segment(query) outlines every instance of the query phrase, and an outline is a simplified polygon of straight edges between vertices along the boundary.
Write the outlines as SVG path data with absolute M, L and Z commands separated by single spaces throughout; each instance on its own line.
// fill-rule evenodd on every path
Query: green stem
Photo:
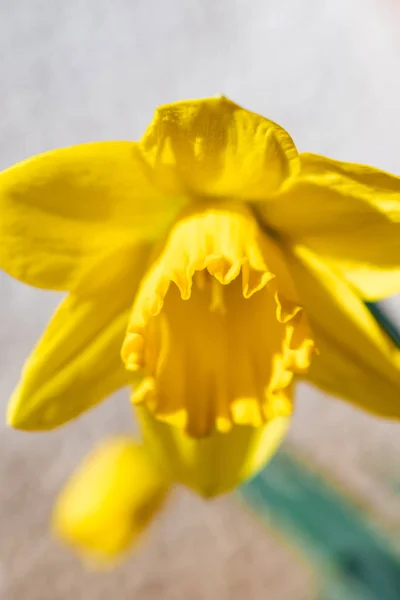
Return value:
M 251 508 L 265 523 L 281 532 L 298 545 L 303 553 L 307 554 L 319 577 L 318 586 L 319 600 L 400 600 L 400 560 L 392 548 L 391 540 L 376 522 L 340 491 L 316 474 L 287 451 L 280 451 L 262 473 L 240 488 L 239 494 Z

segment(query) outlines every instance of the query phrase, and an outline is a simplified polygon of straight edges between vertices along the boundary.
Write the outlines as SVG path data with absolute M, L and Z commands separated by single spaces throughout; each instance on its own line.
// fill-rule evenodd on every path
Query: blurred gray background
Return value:
M 180 99 L 222 94 L 280 123 L 291 133 L 300 151 L 312 151 L 347 160 L 363 162 L 400 174 L 400 78 L 400 4 L 394 0 L 168 0 L 68 0 L 0 0 L 0 168 L 47 149 L 96 140 L 139 138 L 157 105 Z M 76 559 L 52 540 L 46 529 L 52 502 L 67 476 L 83 456 L 104 435 L 129 430 L 130 412 L 126 393 L 121 393 L 74 423 L 54 433 L 35 435 L 6 430 L 2 417 L 0 443 L 0 598 L 6 600 L 102 600 L 114 599 L 217 600 L 243 598 L 286 600 L 311 599 L 315 589 L 314 572 L 274 531 L 267 532 L 230 497 L 207 504 L 180 490 L 140 547 L 116 572 L 97 575 L 85 572 Z M 398 503 L 382 479 L 394 477 L 400 448 L 398 425 L 375 419 L 307 387 L 300 389 L 290 442 L 322 469 L 328 471 L 390 529 L 399 526 Z M 0 273 L 0 386 L 2 409 L 16 382 L 22 365 L 59 299 L 56 294 L 34 291 Z

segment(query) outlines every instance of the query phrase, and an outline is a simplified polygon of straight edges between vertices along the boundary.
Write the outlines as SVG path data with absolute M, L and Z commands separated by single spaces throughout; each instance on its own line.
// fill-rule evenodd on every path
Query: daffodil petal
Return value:
M 182 205 L 182 199 L 172 199 L 159 191 L 149 180 L 146 166 L 137 144 L 128 142 L 102 142 L 81 145 L 45 153 L 20 163 L 0 173 L 0 267 L 14 277 L 33 286 L 58 290 L 72 290 L 83 272 L 110 248 L 137 240 L 153 240 L 163 233 Z
M 129 438 L 117 437 L 104 443 L 89 456 L 73 475 L 58 499 L 53 514 L 53 529 L 56 536 L 74 548 L 82 557 L 96 566 L 105 565 L 127 551 L 149 524 L 152 519 L 161 508 L 170 485 L 157 469 L 146 452 L 145 448 Z
M 133 298 L 146 262 L 149 249 L 144 247 L 127 247 L 99 262 L 82 281 L 83 289 L 69 296 L 63 301 L 53 317 L 47 329 L 25 365 L 20 382 L 11 399 L 8 410 L 8 423 L 15 428 L 26 430 L 43 430 L 55 428 L 76 417 L 102 400 L 116 390 L 132 381 L 132 377 L 125 369 L 119 354 L 124 337 Z
M 400 350 L 380 326 L 357 293 L 347 282 L 307 248 L 297 246 L 287 254 L 288 262 L 312 328 L 319 354 L 314 357 L 307 375 L 308 380 L 332 394 L 343 398 L 366 410 L 385 417 L 400 419 Z
M 159 107 L 156 111 L 154 118 L 141 141 L 141 146 L 153 170 L 155 181 L 167 191 L 188 191 L 198 196 L 229 197 L 249 199 L 262 198 L 274 191 L 291 175 L 297 172 L 299 164 L 297 151 L 291 138 L 285 130 L 273 122 L 254 113 L 249 112 L 222 96 L 213 98 L 179 102 Z
M 360 293 L 368 301 L 378 300 L 400 292 L 400 178 L 371 167 L 336 161 L 313 154 L 301 154 L 301 174 L 289 184 L 282 193 L 263 205 L 262 210 L 266 224 L 297 243 L 307 246 L 343 275 Z
M 200 439 L 193 438 L 180 429 L 156 419 L 146 406 L 135 407 L 135 412 L 139 421 L 145 446 L 155 463 L 173 480 L 181 483 L 207 498 L 226 493 L 257 473 L 273 455 L 286 435 L 290 422 L 290 416 L 280 416 L 273 419 L 266 425 L 257 428 L 243 425 L 235 425 L 229 432 L 223 433 L 215 431 L 208 436 Z

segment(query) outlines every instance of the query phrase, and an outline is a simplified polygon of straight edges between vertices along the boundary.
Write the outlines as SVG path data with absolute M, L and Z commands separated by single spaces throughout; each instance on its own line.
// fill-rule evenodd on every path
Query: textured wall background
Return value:
M 396 0 L 307 0 L 168 0 L 59 1 L 43 0 L 0 0 L 0 169 L 39 151 L 92 140 L 135 139 L 142 133 L 156 105 L 174 100 L 222 93 L 285 126 L 300 148 L 344 159 L 368 163 L 399 173 L 400 105 L 400 8 Z M 179 492 L 139 550 L 114 573 L 97 575 L 84 572 L 76 560 L 51 540 L 46 529 L 52 500 L 69 472 L 99 438 L 129 428 L 127 395 L 122 393 L 64 429 L 44 436 L 7 431 L 3 425 L 0 434 L 0 597 L 5 600 L 123 599 L 201 599 L 270 598 L 274 600 L 297 600 L 314 597 L 319 584 L 313 565 L 276 532 L 266 530 L 229 497 L 206 505 L 186 492 Z M 395 539 L 400 527 L 399 506 L 394 489 L 398 472 L 400 443 L 398 425 L 378 420 L 305 387 L 298 392 L 297 409 L 289 441 L 292 448 L 341 483 Z M 0 274 L 0 395 L 2 408 L 15 384 L 22 365 L 58 300 L 55 294 L 33 291 Z

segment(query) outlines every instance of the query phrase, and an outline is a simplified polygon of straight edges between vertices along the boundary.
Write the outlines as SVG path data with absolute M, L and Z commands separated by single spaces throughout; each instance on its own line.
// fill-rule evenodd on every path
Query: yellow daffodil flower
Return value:
M 88 457 L 60 496 L 54 511 L 53 521 L 55 533 L 59 535 L 80 553 L 84 559 L 95 566 L 102 566 L 125 552 L 146 527 L 153 515 L 162 506 L 169 488 L 168 482 L 153 465 L 144 448 L 129 438 L 120 437 L 111 440 L 100 446 L 93 455 Z
M 132 399 L 143 436 L 142 446 L 125 439 L 113 440 L 95 453 L 71 481 L 56 507 L 54 523 L 60 535 L 86 553 L 105 558 L 124 550 L 150 520 L 173 482 L 183 483 L 207 497 L 226 492 L 257 472 L 274 452 L 286 432 L 293 408 L 293 382 L 299 376 L 380 416 L 400 418 L 400 351 L 371 315 L 363 301 L 378 300 L 400 291 L 400 178 L 370 167 L 334 161 L 317 155 L 298 153 L 292 139 L 280 126 L 221 97 L 162 106 L 140 142 L 100 142 L 44 153 L 0 173 L 0 267 L 22 282 L 42 288 L 69 292 L 24 368 L 22 379 L 9 404 L 8 422 L 17 429 L 50 430 L 76 417 L 122 386 L 133 384 Z

